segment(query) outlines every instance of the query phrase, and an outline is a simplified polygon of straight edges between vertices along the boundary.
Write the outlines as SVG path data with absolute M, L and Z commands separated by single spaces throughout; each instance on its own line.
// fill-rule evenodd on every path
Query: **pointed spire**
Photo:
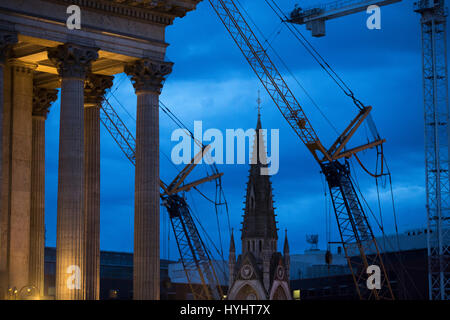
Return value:
M 258 90 L 258 94 L 257 105 L 258 112 L 257 125 L 256 130 L 258 130 L 262 128 L 261 123 L 261 105 L 260 90 Z
M 235 252 L 235 244 L 233 232 L 234 229 L 232 229 L 231 234 L 230 244 L 230 248 L 229 251 L 231 252 Z
M 289 247 L 287 235 L 287 229 L 285 229 L 285 234 L 284 249 L 284 254 L 288 254 L 289 252 Z
M 259 170 L 259 166 L 265 166 L 267 163 L 267 152 L 265 144 L 261 121 L 261 103 L 260 92 L 258 89 L 257 107 L 258 112 L 256 129 L 255 130 L 255 135 L 253 141 L 253 147 L 251 160 L 251 164 L 256 164 Z
M 267 151 L 261 123 L 261 103 L 260 94 L 258 93 L 257 105 L 258 109 L 258 119 L 253 142 L 251 161 L 247 186 L 247 191 L 245 205 L 243 226 L 241 240 L 258 238 L 273 239 L 278 239 L 274 210 L 273 206 L 272 187 L 269 175 L 261 175 L 261 168 L 267 165 Z

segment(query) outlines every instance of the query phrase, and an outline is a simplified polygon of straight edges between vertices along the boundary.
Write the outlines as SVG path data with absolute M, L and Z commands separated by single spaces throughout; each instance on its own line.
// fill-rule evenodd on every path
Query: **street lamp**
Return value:
M 36 287 L 32 285 L 28 285 L 23 287 L 19 290 L 15 287 L 9 288 L 8 291 L 9 300 L 17 300 L 19 297 L 19 300 L 25 300 L 32 299 L 34 298 L 39 299 L 37 286 Z

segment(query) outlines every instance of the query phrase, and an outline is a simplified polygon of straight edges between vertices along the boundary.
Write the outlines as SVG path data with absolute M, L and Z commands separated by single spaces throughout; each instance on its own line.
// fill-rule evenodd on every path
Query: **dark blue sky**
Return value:
M 301 253 L 306 247 L 305 234 L 316 233 L 320 235 L 319 245 L 325 249 L 325 212 L 324 181 L 315 162 L 305 147 L 283 119 L 207 1 L 202 1 L 196 10 L 167 28 L 168 60 L 175 62 L 174 70 L 166 82 L 161 99 L 190 129 L 195 120 L 202 120 L 204 130 L 209 128 L 230 129 L 255 127 L 257 90 L 261 90 L 263 128 L 280 129 L 280 171 L 272 179 L 281 247 L 285 228 L 287 228 L 292 253 Z M 327 37 L 315 39 L 301 27 L 304 34 L 350 86 L 363 102 L 374 107 L 373 115 L 382 136 L 386 138 L 385 152 L 391 169 L 399 226 L 400 230 L 424 226 L 426 222 L 424 176 L 422 84 L 421 75 L 421 50 L 419 22 L 420 18 L 412 9 L 413 1 L 382 7 L 382 30 L 368 30 L 365 23 L 368 16 L 365 12 L 327 22 Z M 282 25 L 264 1 L 241 1 L 264 34 L 269 35 L 281 31 L 272 44 L 333 124 L 341 131 L 356 114 L 356 109 L 310 56 Z M 105 250 L 133 251 L 134 169 L 102 126 L 101 139 L 101 248 Z M 46 213 L 47 245 L 54 246 L 56 242 L 56 215 L 59 118 L 59 99 L 52 108 L 46 124 L 47 135 L 46 164 Z M 236 231 L 240 226 L 248 169 L 248 165 L 219 165 L 219 169 L 224 172 L 223 183 L 229 205 L 229 212 L 232 226 Z M 336 135 L 310 102 L 297 84 L 275 60 L 325 145 L 329 146 Z M 115 80 L 121 84 L 114 94 L 124 107 L 111 100 L 130 129 L 135 132 L 136 99 L 130 82 L 119 74 Z M 214 207 L 195 192 L 191 192 L 187 200 L 213 239 L 219 244 Z M 160 121 L 161 152 L 169 156 L 174 143 L 170 141 L 171 132 L 178 127 L 161 112 Z M 366 198 L 377 215 L 377 197 L 374 180 L 358 169 L 357 178 Z M 389 233 L 394 231 L 389 189 L 382 189 L 381 196 L 385 229 Z M 167 257 L 167 212 L 161 208 L 161 257 Z M 161 179 L 168 181 L 175 176 L 176 170 L 161 153 Z M 222 214 L 221 219 L 223 247 L 227 250 L 229 238 L 226 217 Z M 369 152 L 362 157 L 370 169 L 375 167 L 374 154 Z M 286 13 L 293 8 L 295 1 L 276 1 Z M 173 235 L 170 235 L 170 259 L 178 258 Z M 207 195 L 214 196 L 215 185 L 211 183 L 200 187 Z M 331 241 L 339 240 L 333 217 Z M 205 171 L 204 165 L 199 167 L 193 177 L 200 177 Z M 307 5 L 319 2 L 310 0 L 301 3 Z M 240 238 L 240 232 L 235 231 L 236 240 Z

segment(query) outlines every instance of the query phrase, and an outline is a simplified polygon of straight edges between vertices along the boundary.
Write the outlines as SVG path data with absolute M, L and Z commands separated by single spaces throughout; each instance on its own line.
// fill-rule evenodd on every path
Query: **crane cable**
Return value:
M 231 231 L 230 220 L 227 201 L 225 197 L 225 193 L 223 189 L 221 181 L 221 177 L 216 179 L 216 188 L 215 199 L 213 200 L 208 197 L 196 187 L 193 187 L 201 196 L 209 201 L 214 204 L 215 210 L 216 219 L 217 227 L 222 255 L 223 257 L 223 247 L 219 215 L 219 206 L 225 205 L 225 210 L 227 218 L 228 224 L 228 231 L 231 236 Z M 197 145 L 204 149 L 205 145 L 200 141 L 196 139 L 194 135 L 180 119 L 160 100 L 160 108 L 174 123 L 187 132 Z M 208 166 L 213 172 L 213 174 L 218 174 L 219 170 L 214 162 L 212 166 Z
M 366 173 L 375 178 L 379 178 L 385 175 L 384 170 L 383 164 L 384 162 L 384 157 L 383 148 L 381 144 L 381 173 L 371 173 L 363 164 L 355 152 L 353 155 L 361 167 Z M 378 158 L 377 159 L 378 161 Z
M 264 34 L 252 18 L 248 13 L 244 6 L 237 0 L 235 1 L 241 8 L 243 12 L 256 29 L 260 35 L 264 40 L 265 45 L 267 42 L 267 47 L 262 49 L 267 53 L 268 49 L 271 49 L 272 51 L 292 78 L 297 84 L 306 96 L 324 119 L 330 126 L 335 132 L 338 136 L 340 134 L 339 132 L 332 122 L 321 109 L 319 106 L 309 93 L 301 83 L 292 71 L 284 60 L 271 44 L 274 39 L 269 42 L 268 38 Z M 283 25 L 283 20 L 280 24 Z M 278 35 L 281 30 L 276 34 Z
M 389 179 L 391 186 L 391 196 L 393 208 L 394 223 L 396 232 L 396 237 L 398 249 L 396 250 L 391 241 L 388 239 L 383 227 L 378 220 L 369 205 L 367 200 L 365 198 L 357 181 L 354 177 L 356 177 L 356 172 L 353 167 L 354 174 L 349 176 L 356 190 L 360 196 L 362 202 L 368 210 L 376 224 L 380 230 L 383 237 L 388 243 L 389 246 L 394 252 L 393 256 L 398 260 L 400 267 L 405 272 L 400 273 L 395 269 L 393 269 L 395 274 L 402 276 L 405 274 L 409 279 L 409 281 L 412 285 L 416 292 L 422 297 L 422 294 L 415 284 L 415 283 L 402 260 L 400 253 L 400 246 L 398 232 L 397 216 L 396 213 L 394 200 L 392 186 L 392 181 L 393 180 Z M 391 176 L 388 165 L 385 158 L 385 163 L 387 170 L 387 174 L 390 178 Z M 389 259 L 387 255 L 384 255 L 383 259 L 389 263 Z M 407 290 L 404 284 L 404 280 L 400 282 L 404 288 L 406 294 Z M 386 246 L 384 249 L 386 250 Z
M 219 177 L 219 181 L 216 180 L 216 197 L 215 201 L 208 197 L 196 187 L 193 187 L 201 196 L 215 205 L 215 210 L 216 216 L 219 235 L 221 234 L 220 230 L 219 219 L 219 213 L 218 206 L 225 205 L 227 218 L 228 222 L 228 228 L 231 236 L 231 230 L 229 214 L 228 210 L 228 206 L 224 191 L 222 187 L 221 178 Z M 194 135 L 180 119 L 160 100 L 159 105 L 160 109 L 180 128 L 188 132 L 189 136 L 193 139 L 195 143 L 205 149 L 205 146 L 200 141 L 196 139 Z M 118 90 L 119 86 L 125 79 L 129 78 L 126 74 L 123 78 L 118 81 L 114 90 L 108 90 L 108 94 L 113 97 L 122 109 L 126 112 L 129 117 L 135 121 L 135 119 L 128 111 L 114 94 Z M 218 174 L 219 172 L 216 165 L 213 162 L 212 167 L 213 174 Z M 170 244 L 166 245 L 168 249 L 168 257 L 170 253 L 169 249 Z M 170 232 L 168 232 L 168 242 L 170 243 Z M 220 235 L 220 244 L 222 248 L 222 239 Z M 167 155 L 163 152 L 162 152 L 165 157 L 169 159 Z M 169 162 L 174 166 L 174 165 L 170 160 Z M 223 248 L 221 257 L 223 257 Z M 180 171 L 175 167 L 178 172 Z M 216 199 L 219 198 L 219 201 Z
M 194 203 L 194 208 L 188 205 L 187 204 L 188 209 L 191 213 L 191 215 L 195 220 L 198 225 L 199 225 L 200 229 L 205 237 L 206 240 L 209 241 L 212 246 L 216 252 L 220 257 L 222 261 L 225 261 L 223 254 L 223 249 L 219 250 L 210 236 L 202 224 L 198 216 L 196 205 L 192 195 L 190 195 L 192 200 L 193 205 Z M 208 247 L 206 241 L 204 243 L 204 247 L 210 257 L 213 258 L 211 251 Z M 226 273 L 222 267 L 224 266 L 219 266 L 220 270 L 225 278 L 226 278 Z M 222 247 L 222 242 L 221 245 Z
M 347 96 L 352 99 L 353 103 L 359 110 L 363 110 L 365 106 L 360 100 L 356 98 L 354 92 L 350 88 L 314 47 L 303 35 L 296 26 L 294 26 L 288 22 L 288 18 L 274 0 L 264 0 L 266 3 L 283 23 L 284 23 L 287 28 L 321 67 L 325 71 L 344 93 Z

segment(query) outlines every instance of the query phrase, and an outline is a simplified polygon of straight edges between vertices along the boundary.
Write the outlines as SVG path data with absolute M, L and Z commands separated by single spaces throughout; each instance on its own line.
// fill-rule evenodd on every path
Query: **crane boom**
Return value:
M 340 0 L 337 1 L 305 8 L 296 7 L 291 13 L 289 22 L 299 24 L 305 24 L 307 29 L 311 31 L 313 37 L 320 37 L 325 36 L 325 21 L 329 20 L 364 11 L 370 6 L 374 5 L 379 6 L 383 6 L 402 1 L 400 0 Z
M 295 132 L 313 155 L 326 177 L 329 186 L 342 243 L 353 278 L 358 296 L 362 299 L 394 299 L 393 294 L 375 238 L 351 180 L 348 162 L 342 163 L 337 159 L 342 158 L 341 153 L 336 151 L 342 149 L 353 135 L 371 110 L 371 107 L 364 107 L 334 144 L 329 151 L 325 149 L 311 125 L 299 103 L 239 10 L 233 0 L 209 0 L 211 5 L 276 105 Z M 366 285 L 368 266 L 376 264 L 382 273 L 381 290 L 369 289 Z M 385 140 L 379 140 L 357 148 L 345 155 L 346 159 L 355 153 L 383 142 Z M 352 248 L 356 242 L 358 257 L 350 256 Z M 370 250 L 376 253 L 369 256 L 365 253 Z

